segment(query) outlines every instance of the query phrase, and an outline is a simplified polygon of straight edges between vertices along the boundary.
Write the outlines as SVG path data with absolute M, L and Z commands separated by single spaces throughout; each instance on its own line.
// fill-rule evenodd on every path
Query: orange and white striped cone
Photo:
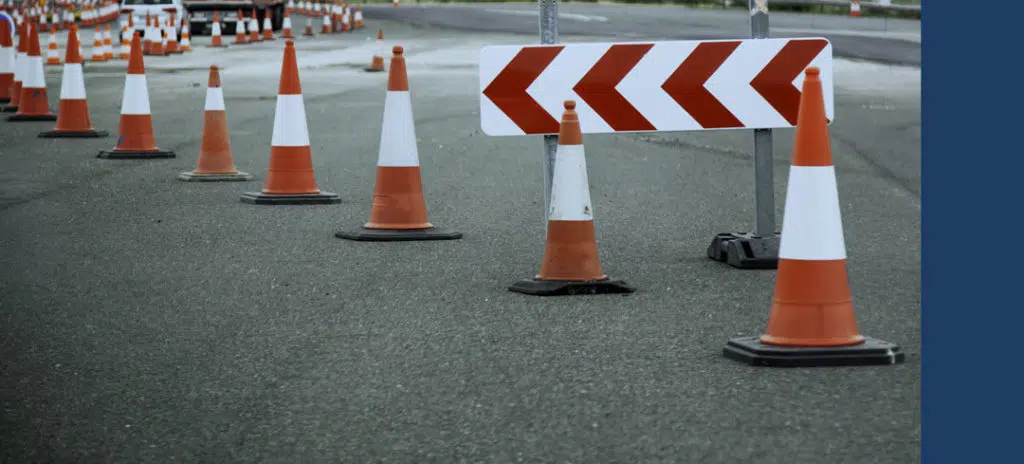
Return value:
M 247 37 L 246 30 L 247 21 L 243 15 L 242 10 L 239 9 L 237 12 L 237 16 L 235 24 L 235 39 L 234 44 L 236 45 L 245 44 L 249 42 Z
M 895 344 L 862 336 L 858 330 L 846 268 L 846 252 L 835 171 L 832 157 L 819 67 L 809 67 L 805 71 L 786 197 L 773 302 L 765 334 L 759 337 L 743 337 L 730 340 L 724 350 L 726 357 L 754 365 L 796 367 L 896 364 L 903 361 L 904 355 Z
M 305 29 L 303 36 L 310 37 L 316 36 L 315 35 L 313 31 L 312 22 L 313 20 L 309 18 L 306 18 L 306 22 Z
M 248 22 L 249 26 L 249 42 L 258 42 L 263 41 L 259 33 L 259 23 L 257 18 L 257 14 L 255 8 L 251 12 L 251 16 Z
M 129 25 L 126 26 L 122 32 L 119 50 L 119 59 L 126 60 L 130 59 L 130 45 L 135 29 L 130 15 L 129 18 Z
M 437 228 L 430 222 L 422 187 L 421 173 L 407 72 L 402 46 L 394 46 L 385 100 L 377 166 L 376 181 L 369 221 L 359 228 L 336 232 L 335 237 L 360 241 L 396 241 L 451 240 L 461 238 L 463 233 Z
M 56 26 L 51 26 L 48 41 L 46 64 L 49 65 L 60 65 L 61 63 L 58 46 L 56 38 Z
M 354 17 L 355 29 L 363 29 L 365 25 L 364 26 L 364 22 L 363 15 L 361 9 L 361 5 L 357 5 L 355 8 Z
M 91 61 L 96 62 L 101 62 L 106 61 L 104 56 L 101 26 L 97 26 L 94 33 L 94 37 L 92 49 Z
M 290 12 L 286 11 L 284 15 L 282 27 L 282 38 L 289 39 L 293 39 L 292 23 L 291 21 Z
M 377 42 L 377 52 L 372 58 L 370 66 L 363 69 L 368 72 L 381 72 L 385 70 L 385 65 L 383 56 L 383 33 L 382 29 L 378 29 Z
M 561 121 L 554 167 L 545 247 L 540 272 L 534 278 L 517 282 L 508 288 L 514 292 L 538 296 L 549 296 L 589 294 L 632 293 L 636 289 L 621 280 L 609 278 L 603 271 L 598 254 L 584 148 L 578 115 L 575 110 L 576 102 L 569 100 L 564 102 L 564 111 Z
M 118 139 L 114 149 L 99 151 L 97 158 L 122 159 L 176 158 L 174 151 L 159 149 L 155 142 L 149 96 L 142 51 L 141 37 L 136 32 L 132 39 L 130 55 L 123 94 Z
M 190 25 L 187 19 L 185 19 L 182 27 L 181 34 L 181 38 L 179 47 L 180 53 L 190 52 L 192 49 L 191 45 L 190 30 Z
M 110 132 L 93 129 L 88 109 L 86 91 L 83 72 L 83 60 L 79 52 L 79 42 L 77 26 L 72 26 L 68 34 L 65 61 L 63 72 L 56 126 L 54 130 L 40 133 L 39 138 L 95 138 L 108 136 Z
M 27 61 L 28 45 L 28 38 L 25 32 L 28 28 L 28 22 L 23 22 L 18 28 L 18 41 L 15 54 L 14 67 L 11 87 L 9 101 L 2 109 L 3 112 L 16 112 L 19 106 L 23 78 Z
M 213 20 L 211 28 L 211 43 L 207 46 L 214 48 L 222 48 L 227 46 L 223 42 L 222 35 L 222 31 L 220 19 L 218 12 L 214 12 Z
M 105 60 L 112 60 L 114 57 L 113 45 L 113 41 L 111 33 L 111 29 L 109 24 L 104 26 L 103 37 L 103 51 Z
M 328 34 L 332 33 L 332 27 L 331 16 L 332 15 L 328 14 L 323 15 L 322 23 L 321 34 Z
M 28 38 L 28 51 L 23 68 L 24 72 L 17 112 L 7 118 L 7 121 L 56 121 L 56 117 L 50 110 L 47 93 L 43 60 L 41 53 L 37 26 L 30 22 L 26 22 L 27 27 L 31 32 Z
M 213 64 L 210 69 L 205 103 L 201 145 L 197 167 L 194 171 L 180 173 L 178 179 L 184 181 L 243 181 L 250 180 L 252 176 L 236 169 L 233 159 L 225 106 L 218 67 Z
M 147 12 L 146 17 L 146 23 L 142 33 L 143 49 L 143 55 L 150 55 L 152 52 L 152 45 L 155 38 L 155 34 L 152 29 L 153 29 L 152 22 L 152 18 L 149 12 Z
M 342 202 L 338 194 L 322 191 L 317 187 L 313 168 L 312 155 L 295 49 L 293 40 L 287 40 L 285 46 L 273 127 L 269 168 L 263 190 L 259 192 L 245 192 L 241 198 L 242 203 L 279 205 L 288 204 L 333 204 Z
M 275 40 L 273 33 L 272 24 L 269 11 L 265 13 L 263 22 L 262 35 L 262 39 L 268 41 Z
M 861 16 L 861 4 L 860 0 L 851 0 L 850 9 L 850 16 L 857 17 Z
M 15 63 L 16 50 L 13 46 L 12 32 L 8 21 L 0 21 L 0 103 L 6 104 L 11 101 L 11 92 L 14 81 Z
M 165 26 L 164 29 L 167 39 L 165 51 L 168 54 L 179 54 L 183 53 L 179 46 L 177 35 L 177 30 L 173 18 L 173 13 L 171 18 Z

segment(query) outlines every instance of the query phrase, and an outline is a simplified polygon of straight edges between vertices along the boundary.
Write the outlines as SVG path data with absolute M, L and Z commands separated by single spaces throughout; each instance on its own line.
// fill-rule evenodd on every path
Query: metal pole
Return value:
M 755 192 L 755 236 L 765 238 L 775 236 L 776 230 L 774 195 L 774 174 L 772 129 L 754 129 L 754 170 Z M 763 39 L 769 37 L 769 25 L 768 0 L 750 0 L 751 23 L 751 39 Z
M 541 44 L 557 44 L 559 39 L 558 22 L 558 0 L 538 0 L 539 8 L 539 24 Z M 558 139 L 557 135 L 543 135 L 544 164 L 544 214 L 543 218 L 546 234 L 550 208 L 550 200 L 554 166 Z

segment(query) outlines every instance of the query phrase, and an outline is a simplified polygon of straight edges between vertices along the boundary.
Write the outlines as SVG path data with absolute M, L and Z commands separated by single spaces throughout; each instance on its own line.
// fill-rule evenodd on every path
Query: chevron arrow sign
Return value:
M 601 133 L 785 128 L 796 126 L 804 69 L 816 65 L 821 71 L 827 119 L 832 122 L 833 114 L 832 46 L 825 38 L 765 39 L 695 41 L 667 41 L 636 43 L 586 43 L 559 45 L 503 46 L 485 46 L 480 54 L 481 128 L 489 136 L 557 134 L 564 100 L 576 100 L 582 132 Z

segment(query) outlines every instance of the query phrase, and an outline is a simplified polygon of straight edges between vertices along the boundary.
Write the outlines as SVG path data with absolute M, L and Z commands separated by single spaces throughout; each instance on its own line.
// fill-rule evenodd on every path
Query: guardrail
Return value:
M 849 7 L 851 3 L 849 0 L 768 0 L 769 9 L 772 5 L 793 6 L 824 6 Z M 862 11 L 867 10 L 909 12 L 921 13 L 921 5 L 901 4 L 885 4 L 867 1 L 862 1 L 860 4 Z M 734 5 L 746 3 L 746 0 L 725 0 L 724 3 L 730 3 Z M 700 3 L 699 0 L 692 3 Z

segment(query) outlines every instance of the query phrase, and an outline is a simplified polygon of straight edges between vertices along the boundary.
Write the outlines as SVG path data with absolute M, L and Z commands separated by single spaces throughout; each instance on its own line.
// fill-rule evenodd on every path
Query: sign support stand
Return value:
M 544 167 L 544 182 L 543 223 L 546 234 L 550 210 L 550 200 L 555 159 L 557 150 L 558 140 L 558 135 L 543 135 Z M 558 43 L 559 38 L 558 21 L 558 0 L 538 0 L 539 8 L 539 22 L 540 42 L 545 45 Z
M 780 237 L 776 229 L 774 194 L 773 134 L 771 129 L 755 129 L 753 146 L 755 198 L 755 229 L 753 233 L 725 233 L 716 235 L 708 249 L 707 253 L 710 258 L 743 269 L 777 269 Z M 769 15 L 766 0 L 749 0 L 751 19 L 751 39 L 763 39 L 769 37 Z

